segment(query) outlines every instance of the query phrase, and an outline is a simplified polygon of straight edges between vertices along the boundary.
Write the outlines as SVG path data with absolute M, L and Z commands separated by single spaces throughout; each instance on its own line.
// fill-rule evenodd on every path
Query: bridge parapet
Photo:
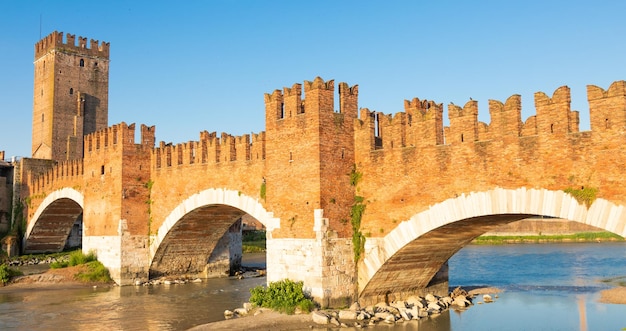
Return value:
M 134 149 L 135 145 L 138 145 L 152 148 L 154 146 L 155 132 L 155 127 L 153 126 L 149 127 L 145 125 L 141 124 L 141 140 L 139 144 L 135 144 L 135 123 L 128 125 L 124 122 L 123 122 L 89 134 L 84 137 L 85 154 L 85 158 L 88 158 L 90 153 L 98 151 L 103 152 L 111 147 L 122 146 L 126 148 L 130 147 Z
M 622 131 L 626 123 L 626 81 L 616 81 L 606 90 L 593 85 L 588 85 L 587 89 L 590 112 L 590 122 L 591 130 L 595 133 L 613 133 Z
M 32 171 L 28 171 L 27 176 L 31 195 L 36 195 L 45 192 L 49 192 L 56 187 L 62 186 L 67 186 L 67 183 L 75 183 L 81 180 L 84 173 L 83 159 L 78 159 L 76 160 L 69 160 L 54 164 L 50 169 L 43 173 L 35 173 Z
M 174 145 L 170 143 L 160 142 L 158 147 L 153 149 L 152 154 L 152 168 L 157 169 L 175 166 L 184 166 L 194 164 L 210 164 L 236 162 L 257 162 L 265 159 L 265 132 L 251 135 L 247 134 L 240 136 L 233 136 L 226 133 L 222 133 L 221 137 L 217 137 L 215 132 L 209 133 L 205 131 L 200 133 L 200 141 L 191 141 Z
M 489 100 L 489 111 L 492 121 L 488 124 L 478 121 L 478 102 L 470 99 L 463 107 L 452 104 L 448 104 L 448 115 L 451 125 L 445 128 L 441 119 L 442 108 L 441 104 L 416 98 L 411 101 L 405 100 L 405 111 L 390 115 L 362 108 L 355 129 L 355 136 L 360 149 L 367 147 L 371 150 L 439 145 L 453 145 L 461 143 L 485 141 L 510 141 L 515 138 L 534 136 L 541 137 L 542 142 L 562 140 L 567 134 L 579 133 L 579 112 L 571 109 L 570 89 L 565 85 L 555 90 L 551 97 L 541 91 L 534 94 L 536 114 L 529 117 L 524 123 L 521 119 L 521 96 L 513 95 L 507 99 L 505 103 L 495 100 Z M 587 87 L 592 133 L 615 132 L 626 124 L 626 81 L 616 81 L 605 91 L 601 88 L 591 85 Z

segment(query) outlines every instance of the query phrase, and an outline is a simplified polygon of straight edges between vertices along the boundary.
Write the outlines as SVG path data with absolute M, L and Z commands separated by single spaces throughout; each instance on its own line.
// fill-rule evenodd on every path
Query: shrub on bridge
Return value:
M 305 295 L 303 291 L 303 281 L 295 282 L 287 279 L 276 282 L 271 282 L 268 287 L 258 286 L 250 290 L 251 294 L 250 302 L 258 306 L 272 309 L 284 313 L 293 314 L 297 306 L 302 312 L 310 312 L 315 306 L 312 300 Z

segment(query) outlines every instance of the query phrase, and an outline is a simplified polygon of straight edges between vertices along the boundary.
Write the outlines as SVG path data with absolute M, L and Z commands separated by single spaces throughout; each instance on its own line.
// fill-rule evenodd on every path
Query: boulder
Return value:
M 442 308 L 437 302 L 430 302 L 428 305 L 427 309 L 431 311 L 435 311 L 439 312 L 443 309 Z
M 409 321 L 413 318 L 413 317 L 410 312 L 410 311 L 405 310 L 401 310 L 400 313 L 401 316 L 404 320 Z
M 318 311 L 315 311 L 311 313 L 313 323 L 320 324 L 326 325 L 324 324 L 329 324 L 330 320 L 329 316 L 322 312 Z
M 403 309 L 407 307 L 407 305 L 405 301 L 395 301 L 388 305 L 394 307 L 398 309 Z
M 425 296 L 425 300 L 429 303 L 433 302 L 437 302 L 438 300 L 435 296 L 429 293 Z
M 483 300 L 485 303 L 489 303 L 493 302 L 493 300 L 491 296 L 487 294 L 486 294 L 484 295 L 483 296 Z
M 454 289 L 453 292 L 450 293 L 450 297 L 454 298 L 453 299 L 459 296 L 463 296 L 466 297 L 468 296 L 468 292 L 461 288 L 462 287 L 458 287 Z
M 234 311 L 237 315 L 244 316 L 248 314 L 248 310 L 244 308 L 236 308 Z
M 459 307 L 463 307 L 463 308 L 468 306 L 471 305 L 471 302 L 467 300 L 467 298 L 463 296 L 457 296 L 451 304 Z
M 391 314 L 388 315 L 390 316 L 387 316 L 384 320 L 386 323 L 391 324 L 395 323 L 396 322 L 396 318 L 395 315 Z
M 339 310 L 338 316 L 339 320 L 356 320 L 357 318 L 357 313 L 356 311 L 348 310 L 341 310 L 340 312 Z
M 359 303 L 358 302 L 354 302 L 349 308 L 349 310 L 357 312 L 356 311 L 362 310 L 361 309 L 361 307 Z
M 429 314 L 427 310 L 425 309 L 420 309 L 418 313 L 418 317 L 420 318 L 424 318 L 429 316 Z
M 447 307 L 448 307 L 452 304 L 453 300 L 453 298 L 449 296 L 447 296 L 442 298 L 439 300 L 441 304 L 442 303 Z
M 378 313 L 377 313 L 373 316 L 379 320 L 386 320 L 391 317 L 394 318 L 394 322 L 395 320 L 395 315 L 388 312 L 380 312 Z

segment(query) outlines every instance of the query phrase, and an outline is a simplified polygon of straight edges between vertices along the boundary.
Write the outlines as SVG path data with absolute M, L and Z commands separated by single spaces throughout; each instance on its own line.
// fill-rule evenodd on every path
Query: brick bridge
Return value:
M 532 216 L 558 217 L 591 225 L 625 236 L 626 186 L 623 167 L 626 162 L 626 81 L 617 81 L 606 90 L 588 85 L 591 131 L 579 132 L 578 112 L 570 110 L 570 89 L 559 87 L 551 97 L 541 92 L 535 94 L 536 115 L 521 121 L 521 97 L 515 94 L 504 102 L 489 101 L 490 125 L 478 121 L 477 101 L 469 101 L 462 107 L 448 105 L 449 127 L 443 127 L 443 104 L 417 99 L 404 102 L 404 112 L 388 115 L 357 107 L 358 86 L 338 84 L 339 105 L 334 105 L 335 82 L 316 79 L 265 95 L 266 128 L 260 134 L 237 136 L 201 132 L 199 140 L 175 145 L 162 143 L 155 147 L 155 127 L 140 126 L 141 141 L 135 142 L 135 125 L 122 123 L 84 137 L 84 159 L 61 163 L 32 159 L 22 159 L 22 198 L 27 225 L 23 246 L 24 252 L 61 251 L 73 223 L 83 217 L 82 250 L 95 250 L 117 283 L 124 285 L 163 275 L 209 276 L 241 259 L 239 219 L 247 213 L 267 227 L 267 281 L 287 278 L 304 281 L 306 289 L 324 305 L 342 305 L 358 296 L 363 303 L 423 291 L 441 293 L 447 290 L 447 260 L 476 237 L 500 225 Z

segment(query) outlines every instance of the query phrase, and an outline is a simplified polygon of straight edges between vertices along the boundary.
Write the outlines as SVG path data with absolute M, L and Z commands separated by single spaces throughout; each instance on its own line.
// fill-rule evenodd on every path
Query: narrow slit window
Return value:
M 80 67 L 84 67 L 85 63 L 84 59 L 80 59 L 79 65 Z

